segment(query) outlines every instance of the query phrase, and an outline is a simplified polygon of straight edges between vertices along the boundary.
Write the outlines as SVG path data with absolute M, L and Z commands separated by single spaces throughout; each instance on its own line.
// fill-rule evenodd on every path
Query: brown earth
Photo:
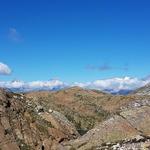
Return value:
M 41 106 L 36 103 L 36 104 L 29 101 L 24 95 L 20 94 L 16 94 L 9 92 L 4 91 L 6 90 L 1 89 L 0 92 L 0 149 L 3 150 L 20 150 L 18 149 L 24 150 L 41 149 L 48 150 L 57 147 L 60 141 L 61 142 L 67 140 L 74 139 L 80 136 L 73 124 L 70 122 L 68 120 L 65 116 L 56 111 L 54 112 L 45 112 Z
M 139 95 L 133 94 L 126 96 L 120 95 L 116 96 L 95 90 L 87 90 L 77 87 L 66 89 L 54 92 L 42 91 L 44 92 L 34 92 L 22 94 L 17 94 L 0 88 L 0 150 L 15 150 L 19 149 L 24 150 L 73 150 L 77 149 L 81 150 L 104 149 L 123 149 L 121 150 L 131 149 L 135 150 L 146 149 L 150 146 L 149 142 L 150 138 L 150 97 L 149 95 Z

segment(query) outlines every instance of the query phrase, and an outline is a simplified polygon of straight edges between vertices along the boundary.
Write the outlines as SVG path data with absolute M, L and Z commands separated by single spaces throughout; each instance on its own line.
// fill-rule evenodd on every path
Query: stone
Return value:
M 39 105 L 39 106 L 36 107 L 36 111 L 39 113 L 44 112 L 44 108 L 43 107 Z
M 49 109 L 48 112 L 51 113 L 54 111 L 51 109 Z

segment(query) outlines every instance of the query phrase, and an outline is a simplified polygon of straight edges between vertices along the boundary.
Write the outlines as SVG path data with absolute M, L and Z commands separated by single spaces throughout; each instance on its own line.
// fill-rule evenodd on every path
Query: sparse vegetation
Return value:
M 17 139 L 16 140 L 17 144 L 18 143 L 20 150 L 32 150 L 34 149 L 30 147 L 32 146 L 27 145 L 23 140 Z
M 136 107 L 138 102 L 138 106 L 149 105 L 150 96 L 139 96 L 135 95 L 123 96 L 118 96 L 108 95 L 100 92 L 88 90 L 84 90 L 80 88 L 73 88 L 69 89 L 65 89 L 65 91 L 49 92 L 37 92 L 25 94 L 27 98 L 21 99 L 19 94 L 11 95 L 5 99 L 5 94 L 1 100 L 0 98 L 0 104 L 2 108 L 6 106 L 9 102 L 10 107 L 1 112 L 7 119 L 1 123 L 6 123 L 9 128 L 11 126 L 10 131 L 7 127 L 4 131 L 4 135 L 8 137 L 9 141 L 16 141 L 17 145 L 21 150 L 25 150 L 34 149 L 40 144 L 40 148 L 44 139 L 51 145 L 53 143 L 53 139 L 57 144 L 59 144 L 64 141 L 71 139 L 73 140 L 79 136 L 78 131 L 82 137 L 82 135 L 86 136 L 88 134 L 94 133 L 88 137 L 95 135 L 91 139 L 95 138 L 97 142 L 97 135 L 100 140 L 98 143 L 101 142 L 101 137 L 105 141 L 113 141 L 117 139 L 124 138 L 129 134 L 128 130 L 131 130 L 133 134 L 136 133 L 136 127 L 135 129 L 126 122 L 126 118 L 121 116 L 122 110 L 134 107 Z M 146 124 L 144 124 L 144 132 L 149 132 L 149 128 L 147 126 L 148 122 L 146 120 Z M 83 143 L 78 147 L 81 148 L 87 145 L 87 143 L 83 141 Z M 124 119 L 118 120 L 112 117 L 116 116 Z M 105 124 L 101 126 L 101 122 L 105 121 L 106 125 L 106 130 L 105 128 Z M 144 114 L 144 116 L 139 118 L 149 117 Z M 96 148 L 92 144 L 91 148 Z M 123 131 L 127 129 L 127 133 Z M 103 134 L 100 138 L 99 134 Z M 116 123 L 121 120 L 121 123 Z M 113 127 L 114 123 L 117 125 Z M 73 145 L 72 150 L 75 149 Z M 86 132 L 90 130 L 92 132 Z

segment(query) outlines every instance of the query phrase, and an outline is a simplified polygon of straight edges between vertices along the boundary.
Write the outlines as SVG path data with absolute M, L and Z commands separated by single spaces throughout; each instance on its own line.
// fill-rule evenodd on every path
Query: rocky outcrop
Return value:
M 133 109 L 126 111 L 120 113 L 120 115 L 124 118 L 137 130 L 142 134 L 146 136 L 150 136 L 150 107 L 148 106 L 144 106 L 142 107 Z
M 150 95 L 150 84 L 147 84 L 147 85 L 138 89 L 133 92 L 132 93 L 132 94 L 141 95 Z
M 53 110 L 49 111 L 49 112 L 44 110 L 44 108 L 37 103 L 32 102 L 23 95 L 21 94 L 17 94 L 5 91 L 6 90 L 0 89 L 0 150 L 20 150 L 18 149 L 25 150 L 52 150 L 56 150 L 61 148 L 62 147 L 60 143 L 61 143 L 68 140 L 78 138 L 79 134 L 76 130 L 73 124 L 68 121 L 68 119 L 58 112 Z
M 50 122 L 54 129 L 56 129 L 64 134 L 68 136 L 69 140 L 71 137 L 71 136 L 75 136 L 73 137 L 76 138 L 80 135 L 79 134 L 76 129 L 74 125 L 63 115 L 60 113 L 56 111 L 50 111 L 50 113 L 44 112 L 41 113 L 40 116 L 47 121 Z M 50 130 L 53 131 L 55 130 Z
M 123 111 L 131 109 L 138 108 L 144 106 L 150 106 L 150 99 L 148 98 L 143 98 L 142 100 L 138 99 L 134 100 L 135 101 L 130 102 L 126 105 L 121 107 L 120 109 Z
M 142 106 L 144 107 L 137 108 L 130 110 L 128 110 L 117 115 L 115 115 L 109 119 L 101 123 L 93 129 L 89 131 L 83 136 L 75 140 L 68 142 L 64 144 L 66 148 L 70 149 L 72 148 L 80 150 L 95 149 L 119 149 L 124 148 L 124 150 L 129 148 L 130 147 L 134 147 L 138 150 L 139 146 L 141 150 L 144 145 L 149 145 L 150 133 L 150 107 L 148 106 Z

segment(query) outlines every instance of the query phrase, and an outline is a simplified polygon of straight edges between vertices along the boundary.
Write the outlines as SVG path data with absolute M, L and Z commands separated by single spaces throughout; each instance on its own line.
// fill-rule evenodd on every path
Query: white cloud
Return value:
M 7 75 L 11 74 L 11 70 L 8 65 L 5 64 L 0 62 L 0 75 Z
M 67 86 L 64 82 L 57 80 L 52 80 L 48 81 L 34 81 L 30 82 L 18 81 L 0 81 L 0 87 L 12 89 L 18 89 L 24 91 L 42 90 L 46 90 L 59 89 L 63 88 Z
M 31 89 L 49 89 L 50 90 L 54 88 L 61 88 L 65 86 L 65 83 L 61 81 L 57 80 L 52 80 L 50 81 L 35 81 L 27 83 L 27 87 Z
M 51 90 L 56 89 L 58 90 L 67 87 L 78 86 L 84 88 L 101 90 L 103 91 L 107 90 L 113 92 L 117 92 L 121 90 L 133 90 L 137 88 L 141 87 L 149 83 L 150 81 L 150 79 L 146 80 L 135 78 L 127 77 L 117 78 L 118 77 L 114 78 L 101 80 L 96 80 L 92 82 L 88 82 L 84 83 L 81 82 L 77 82 L 70 84 L 65 83 L 59 80 L 41 81 L 34 81 L 30 82 L 18 81 L 0 81 L 0 87 L 2 87 L 12 89 L 18 89 L 24 91 L 42 90 Z
M 113 92 L 117 92 L 121 90 L 133 90 L 137 88 L 141 87 L 149 83 L 150 81 L 150 80 L 144 80 L 136 78 L 126 77 L 122 77 L 124 78 L 114 78 L 101 80 L 97 80 L 92 82 L 83 83 L 79 83 L 77 82 L 72 85 L 75 86 L 79 86 L 84 88 L 88 88 L 102 90 L 113 90 Z

